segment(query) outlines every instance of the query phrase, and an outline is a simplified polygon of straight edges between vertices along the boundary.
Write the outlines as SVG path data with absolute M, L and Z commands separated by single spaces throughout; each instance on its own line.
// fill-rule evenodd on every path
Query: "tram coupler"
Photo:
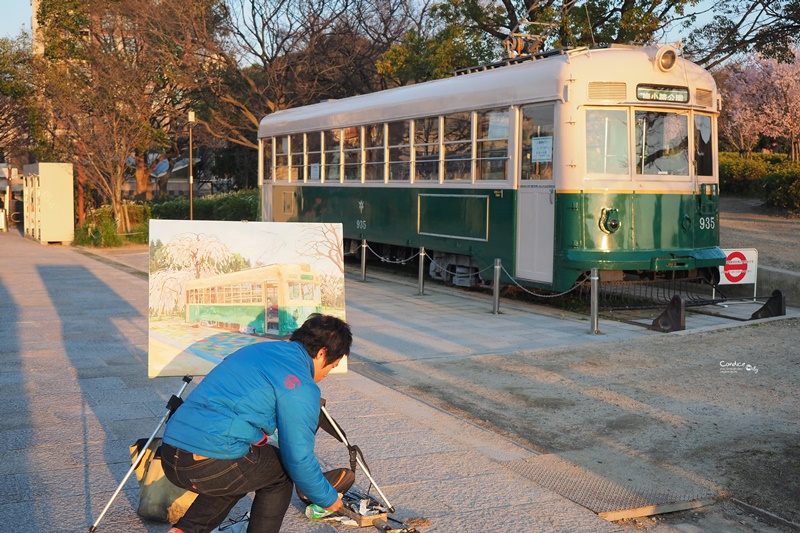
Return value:
M 780 290 L 774 290 L 771 296 L 767 300 L 762 307 L 751 315 L 750 320 L 760 319 L 786 315 L 786 301 L 785 294 Z
M 680 295 L 675 294 L 672 298 L 667 307 L 662 314 L 653 321 L 649 329 L 664 332 L 668 332 L 685 330 L 685 303 Z

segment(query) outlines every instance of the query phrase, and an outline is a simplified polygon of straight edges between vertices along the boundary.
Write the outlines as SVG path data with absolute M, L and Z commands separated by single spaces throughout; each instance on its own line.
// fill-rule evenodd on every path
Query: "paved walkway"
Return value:
M 150 435 L 165 411 L 166 400 L 181 387 L 180 378 L 147 379 L 147 248 L 94 251 L 41 245 L 12 232 L 0 234 L 0 521 L 7 532 L 50 533 L 87 531 L 129 468 L 128 445 Z M 620 528 L 504 466 L 537 456 L 534 452 L 352 372 L 332 376 L 321 385 L 332 415 L 340 421 L 352 442 L 361 447 L 377 481 L 402 518 L 422 517 L 431 523 L 420 532 L 617 532 Z M 542 347 L 655 335 L 641 327 L 601 321 L 602 335 L 590 335 L 586 318 L 503 304 L 501 315 L 492 315 L 490 300 L 431 290 L 419 297 L 415 287 L 368 278 L 368 283 L 347 279 L 347 317 L 355 332 L 354 356 L 377 363 L 422 358 L 454 358 Z M 139 486 L 131 479 L 97 530 L 112 533 L 165 532 L 169 526 L 140 520 L 135 513 Z M 354 531 L 350 527 L 306 521 L 299 500 L 294 500 L 284 523 L 284 531 L 305 532 Z M 318 456 L 330 468 L 348 463 L 343 445 L 322 434 L 318 440 Z M 359 472 L 356 484 L 366 490 L 366 478 Z M 245 503 L 232 514 L 246 510 Z

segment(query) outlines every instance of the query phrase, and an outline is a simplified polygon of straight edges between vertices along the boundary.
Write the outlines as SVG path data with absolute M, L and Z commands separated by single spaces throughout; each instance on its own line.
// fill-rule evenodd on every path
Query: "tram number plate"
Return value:
M 699 221 L 699 225 L 701 230 L 713 230 L 715 227 L 715 217 L 700 217 Z
M 359 229 L 366 229 L 367 223 L 366 225 L 366 220 L 356 220 L 356 228 Z

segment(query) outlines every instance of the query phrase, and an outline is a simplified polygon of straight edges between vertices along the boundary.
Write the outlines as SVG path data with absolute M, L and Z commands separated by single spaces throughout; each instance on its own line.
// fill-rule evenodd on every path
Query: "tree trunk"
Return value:
M 83 165 L 79 163 L 77 170 L 78 177 L 77 182 L 77 204 L 78 226 L 83 225 L 85 221 L 85 192 L 84 188 L 85 178 L 85 170 Z
M 118 235 L 124 233 L 124 223 L 122 214 L 121 209 L 121 202 L 119 198 L 115 197 L 111 199 L 114 216 L 117 231 Z
M 158 196 L 161 198 L 168 196 L 168 183 L 171 178 L 175 161 L 174 159 L 168 159 L 168 168 L 165 174 L 161 177 L 157 179 L 158 192 Z
M 148 201 L 152 200 L 152 190 L 150 184 L 150 169 L 146 163 L 145 154 L 144 152 L 140 153 L 136 152 L 135 156 L 136 198 L 137 200 L 144 201 Z

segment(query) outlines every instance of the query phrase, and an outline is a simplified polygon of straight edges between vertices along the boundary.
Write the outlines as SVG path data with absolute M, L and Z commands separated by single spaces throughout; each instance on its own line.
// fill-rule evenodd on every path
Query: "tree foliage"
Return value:
M 719 121 L 719 133 L 722 139 L 746 159 L 759 141 L 762 134 L 762 125 L 759 108 L 762 104 L 763 90 L 761 86 L 762 79 L 756 65 L 751 62 L 736 62 L 718 73 L 716 77 L 720 93 L 723 99 L 723 107 Z
M 790 159 L 796 162 L 800 156 L 800 48 L 794 52 L 794 61 L 786 63 L 773 58 L 759 56 L 753 59 L 733 63 L 717 74 L 717 79 L 724 102 L 723 112 L 720 118 L 720 136 L 746 157 L 763 136 L 788 139 Z
M 152 154 L 162 154 L 173 148 L 176 129 L 184 126 L 178 118 L 184 114 L 186 88 L 175 71 L 166 67 L 162 60 L 166 51 L 178 58 L 194 55 L 200 46 L 182 32 L 167 40 L 164 34 L 151 31 L 159 9 L 178 3 L 171 0 L 42 0 L 37 14 L 44 50 L 35 67 L 37 86 L 40 92 L 40 105 L 50 118 L 47 138 L 62 157 L 84 168 L 87 182 L 114 206 L 118 227 L 122 228 L 119 210 L 124 180 L 128 172 L 135 172 L 138 197 L 148 200 L 151 195 L 149 177 L 158 161 Z M 185 0 L 179 4 L 189 13 L 202 12 L 209 4 L 203 0 Z
M 406 0 L 303 0 L 292 2 L 281 0 L 225 0 L 224 9 L 227 15 L 222 25 L 210 24 L 193 27 L 194 39 L 204 44 L 204 55 L 187 68 L 185 60 L 166 54 L 163 59 L 173 70 L 182 70 L 186 78 L 187 96 L 193 100 L 202 126 L 206 133 L 224 141 L 251 148 L 257 148 L 257 129 L 262 117 L 277 110 L 373 91 L 382 87 L 375 65 L 376 59 L 405 33 L 410 2 Z M 178 13 L 170 18 L 175 26 L 186 26 Z
M 27 160 L 25 152 L 32 148 L 31 125 L 35 123 L 35 117 L 31 104 L 31 98 L 33 94 L 31 83 L 31 44 L 29 36 L 23 33 L 14 39 L 0 38 L 0 155 L 4 161 L 10 158 Z
M 765 88 L 763 109 L 766 120 L 762 119 L 764 126 L 764 134 L 773 137 L 784 137 L 788 139 L 790 148 L 790 159 L 797 162 L 800 157 L 800 47 L 794 51 L 794 62 L 781 62 L 773 58 L 766 58 L 761 61 L 765 79 L 769 80 Z
M 233 251 L 215 236 L 203 234 L 183 234 L 164 244 L 159 241 L 150 245 L 151 253 L 151 280 L 149 290 L 149 306 L 151 316 L 162 316 L 175 314 L 185 307 L 185 287 L 188 280 L 242 270 L 250 267 L 249 261 Z
M 712 21 L 693 30 L 688 37 L 685 46 L 686 56 L 707 68 L 715 68 L 734 56 L 746 57 L 756 53 L 762 56 L 791 62 L 793 57 L 792 46 L 800 44 L 800 0 L 717 0 L 711 9 L 714 15 Z M 695 19 L 691 18 L 686 24 L 692 24 Z

